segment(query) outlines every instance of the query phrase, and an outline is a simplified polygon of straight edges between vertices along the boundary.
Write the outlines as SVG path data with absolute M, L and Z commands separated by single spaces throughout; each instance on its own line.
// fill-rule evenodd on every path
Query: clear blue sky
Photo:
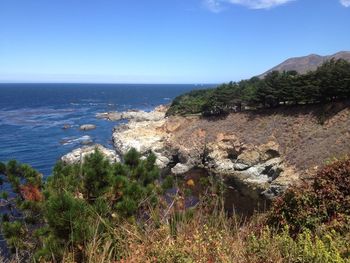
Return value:
M 245 78 L 261 73 L 289 57 L 317 53 L 322 55 L 331 54 L 341 50 L 350 50 L 350 0 L 107 0 L 0 0 L 0 82 L 118 82 L 141 83 L 218 83 Z

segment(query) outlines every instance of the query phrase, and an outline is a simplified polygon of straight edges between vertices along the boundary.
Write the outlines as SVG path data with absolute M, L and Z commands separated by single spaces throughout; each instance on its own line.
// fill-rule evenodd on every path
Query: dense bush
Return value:
M 269 73 L 263 78 L 254 77 L 248 80 L 243 80 L 239 82 L 231 82 L 227 84 L 223 84 L 214 89 L 201 90 L 193 91 L 175 98 L 167 113 L 169 115 L 199 114 L 200 113 L 204 116 L 223 115 L 231 112 L 240 111 L 243 107 L 248 106 L 252 108 L 262 108 L 275 107 L 282 104 L 299 104 L 323 102 L 336 100 L 350 97 L 350 63 L 343 59 L 335 60 L 333 59 L 326 62 L 315 71 L 300 75 L 295 71 L 282 72 L 274 71 Z
M 133 149 L 125 155 L 125 163 L 110 164 L 99 151 L 86 157 L 82 165 L 68 165 L 58 162 L 54 169 L 53 175 L 48 178 L 45 184 L 41 181 L 41 175 L 29 166 L 19 164 L 14 161 L 8 162 L 5 168 L 4 174 L 8 181 L 19 195 L 12 205 L 16 205 L 16 214 L 11 210 L 3 216 L 2 230 L 8 242 L 9 246 L 15 249 L 27 250 L 36 255 L 36 259 L 52 259 L 52 255 L 58 260 L 66 250 L 74 251 L 80 262 L 84 256 L 83 249 L 86 243 L 95 235 L 108 235 L 112 226 L 126 219 L 132 223 L 140 210 L 146 216 L 148 208 L 157 203 L 157 193 L 159 186 L 154 183 L 159 175 L 158 168 L 154 165 L 156 158 L 152 153 L 144 160 L 139 159 L 141 155 Z M 21 215 L 19 220 L 17 214 Z
M 289 190 L 275 202 L 269 214 L 269 224 L 282 227 L 288 225 L 294 233 L 299 232 L 306 228 L 313 230 L 322 225 L 335 229 L 348 232 L 350 228 L 350 159 L 337 161 L 324 167 L 323 169 L 319 171 L 310 184 L 306 184 L 299 188 Z
M 180 114 L 178 115 L 189 114 L 196 114 L 201 112 L 203 107 L 207 101 L 208 101 L 213 91 L 214 90 L 208 89 L 204 90 L 195 90 L 185 94 L 179 96 L 174 99 L 171 106 L 167 111 L 167 115 L 175 115 Z

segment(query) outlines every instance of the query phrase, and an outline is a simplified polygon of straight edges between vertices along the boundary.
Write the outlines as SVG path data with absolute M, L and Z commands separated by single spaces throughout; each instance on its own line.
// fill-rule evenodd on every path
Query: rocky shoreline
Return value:
M 213 134 L 202 128 L 193 130 L 184 139 L 183 134 L 195 126 L 194 124 L 199 121 L 199 117 L 165 117 L 166 107 L 161 106 L 150 112 L 138 111 L 131 111 L 120 113 L 106 113 L 98 114 L 97 117 L 112 120 L 128 119 L 128 123 L 114 127 L 113 136 L 114 151 L 101 146 L 97 146 L 111 161 L 120 161 L 120 157 L 127 152 L 130 148 L 134 148 L 145 156 L 152 152 L 157 156 L 156 164 L 164 171 L 170 172 L 175 176 L 183 176 L 198 168 L 204 169 L 212 175 L 219 176 L 233 189 L 243 195 L 248 195 L 252 193 L 242 193 L 242 186 L 247 191 L 251 191 L 255 197 L 249 202 L 255 202 L 254 198 L 272 199 L 298 180 L 298 174 L 285 162 L 278 143 L 272 136 L 266 143 L 258 145 L 243 143 L 233 132 L 220 132 Z M 77 149 L 61 158 L 66 162 L 76 162 L 80 160 L 81 156 L 92 152 L 96 146 L 90 146 Z M 214 121 L 209 125 L 216 125 Z

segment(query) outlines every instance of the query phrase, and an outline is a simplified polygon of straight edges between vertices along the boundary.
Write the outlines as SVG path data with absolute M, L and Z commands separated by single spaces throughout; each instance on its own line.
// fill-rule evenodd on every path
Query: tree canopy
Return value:
M 214 89 L 199 90 L 193 91 L 175 98 L 166 115 L 172 115 L 201 114 L 204 116 L 221 115 L 242 110 L 247 107 L 255 109 L 275 107 L 283 105 L 317 103 L 321 103 L 343 99 L 350 98 L 350 63 L 342 59 L 337 60 L 333 59 L 326 62 L 315 70 L 304 74 L 299 74 L 295 71 L 286 71 L 282 72 L 274 71 L 269 73 L 262 78 L 254 77 L 248 80 L 243 80 L 239 82 L 231 82 L 223 84 Z

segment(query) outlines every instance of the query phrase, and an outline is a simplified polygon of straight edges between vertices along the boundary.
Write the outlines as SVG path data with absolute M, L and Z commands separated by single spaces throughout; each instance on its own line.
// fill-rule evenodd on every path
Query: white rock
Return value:
M 180 175 L 184 174 L 190 170 L 192 168 L 184 164 L 179 163 L 175 165 L 176 166 L 172 168 L 171 171 L 174 175 Z
M 215 165 L 216 166 L 215 169 L 220 172 L 228 173 L 233 172 L 234 168 L 234 166 L 233 162 L 229 159 L 224 159 L 220 160 L 216 160 Z
M 114 112 L 98 113 L 97 112 L 96 117 L 113 121 L 122 120 L 131 120 L 136 122 L 149 121 L 158 121 L 165 118 L 165 116 L 166 108 L 157 107 L 154 111 L 149 112 L 136 110 L 135 111 L 129 110 L 131 111 L 119 112 Z
M 165 153 L 165 144 L 167 133 L 164 131 L 163 126 L 165 122 L 164 113 L 162 113 L 162 119 L 158 120 L 138 121 L 132 120 L 128 123 L 122 126 L 116 127 L 113 133 L 113 139 L 114 145 L 118 152 L 123 155 L 127 153 L 133 147 L 143 155 L 147 155 L 148 153 L 153 152 L 157 156 L 156 163 L 157 166 L 162 169 L 166 167 L 170 162 L 169 158 Z
M 245 169 L 249 168 L 249 166 L 245 164 L 241 163 L 234 163 L 233 166 L 235 170 L 240 171 L 247 170 Z
M 73 164 L 81 162 L 85 157 L 90 155 L 95 152 L 96 149 L 98 149 L 111 163 L 120 162 L 120 158 L 119 157 L 114 150 L 109 149 L 102 146 L 102 145 L 97 144 L 92 146 L 87 146 L 79 148 L 78 148 L 67 154 L 61 157 L 61 160 L 65 163 L 69 164 Z
M 79 129 L 83 131 L 86 131 L 96 129 L 96 125 L 92 124 L 83 124 L 85 125 L 81 125 Z
M 170 162 L 169 158 L 166 158 L 168 157 L 161 155 L 163 154 L 157 153 L 156 152 L 154 153 L 157 158 L 155 164 L 161 169 L 165 168 Z

